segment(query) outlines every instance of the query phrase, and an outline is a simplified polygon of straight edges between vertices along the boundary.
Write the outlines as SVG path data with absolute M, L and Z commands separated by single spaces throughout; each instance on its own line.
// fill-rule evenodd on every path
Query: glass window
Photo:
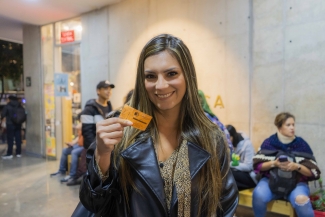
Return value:
M 75 18 L 73 19 L 65 21 L 55 23 L 56 35 L 56 44 L 63 44 L 75 42 L 79 42 L 81 41 L 82 33 L 82 28 L 81 19 L 79 18 Z

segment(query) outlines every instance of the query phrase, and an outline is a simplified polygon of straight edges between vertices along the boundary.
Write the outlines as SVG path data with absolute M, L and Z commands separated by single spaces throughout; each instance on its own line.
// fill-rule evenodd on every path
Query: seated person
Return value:
M 295 136 L 295 118 L 292 114 L 284 112 L 277 115 L 274 123 L 278 129 L 277 133 L 276 133 L 265 140 L 262 144 L 259 152 L 253 157 L 254 169 L 262 175 L 262 179 L 258 183 L 253 192 L 253 210 L 256 217 L 264 217 L 267 209 L 267 203 L 272 200 L 281 199 L 287 199 L 295 210 L 298 217 L 312 217 L 314 214 L 311 203 L 309 199 L 309 193 L 308 181 L 317 180 L 320 176 L 320 171 L 317 165 L 311 149 L 307 142 L 300 137 Z
M 230 162 L 230 165 L 232 172 L 237 184 L 238 190 L 242 190 L 251 188 L 255 188 L 257 182 L 255 173 L 253 169 L 254 148 L 250 140 L 245 134 L 237 132 L 235 128 L 231 125 L 227 125 L 226 128 L 230 134 L 230 138 L 232 142 L 234 149 L 233 153 L 239 156 L 239 165 L 233 165 L 233 162 Z
M 61 182 L 66 182 L 70 179 L 74 178 L 76 176 L 79 158 L 80 155 L 83 149 L 83 137 L 81 133 L 81 123 L 77 125 L 78 135 L 73 141 L 72 141 L 65 144 L 69 147 L 63 149 L 62 151 L 62 155 L 60 161 L 60 166 L 58 171 L 54 173 L 50 174 L 51 177 L 59 174 L 64 175 L 66 174 L 67 168 L 67 158 L 71 153 L 71 161 L 70 174 L 65 177 L 66 178 L 61 179 Z
M 228 131 L 225 126 L 221 123 L 217 117 L 211 110 L 207 102 L 203 91 L 199 90 L 198 91 L 200 102 L 205 114 L 210 120 L 211 121 L 215 124 L 219 126 L 219 128 L 223 131 L 231 153 L 233 152 L 233 145 L 230 139 L 230 136 Z

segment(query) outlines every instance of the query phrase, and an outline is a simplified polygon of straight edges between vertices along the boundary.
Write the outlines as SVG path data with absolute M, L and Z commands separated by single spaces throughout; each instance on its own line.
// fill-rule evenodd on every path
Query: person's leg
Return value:
M 21 141 L 22 143 L 21 138 L 21 125 L 17 125 L 19 126 L 15 126 L 14 129 L 14 133 L 16 148 L 16 155 L 21 155 Z
M 80 163 L 78 165 L 77 174 L 77 178 L 81 177 L 82 176 L 86 173 L 87 170 L 86 165 L 86 157 L 87 149 L 83 149 L 80 155 Z
M 266 213 L 267 209 L 267 203 L 271 201 L 272 200 L 276 199 L 275 195 L 272 193 L 269 187 L 269 179 L 265 177 L 261 179 L 255 188 L 253 192 L 253 202 L 252 200 L 253 206 L 254 216 L 257 217 L 264 217 Z
M 254 182 L 248 172 L 239 171 L 235 169 L 231 169 L 237 185 L 238 189 L 238 190 L 242 190 L 246 189 L 253 188 L 256 186 L 255 182 Z
M 3 132 L 3 136 L 4 140 L 3 140 L 5 144 L 7 141 L 7 128 L 4 128 Z
M 296 187 L 290 194 L 288 198 L 292 206 L 295 210 L 298 217 L 314 217 L 314 214 L 311 202 L 310 203 L 309 195 L 310 193 L 308 185 L 305 183 L 299 182 Z
M 8 124 L 7 127 L 7 138 L 8 144 L 7 155 L 12 155 L 13 145 L 14 131 L 13 126 Z
M 5 134 L 6 134 L 5 129 L 6 128 L 2 128 L 1 131 L 1 137 L 2 143 L 6 143 Z
M 75 178 L 69 180 L 67 183 L 68 186 L 78 185 L 81 184 L 81 179 L 86 172 L 87 168 L 86 161 L 86 157 L 87 149 L 84 149 L 84 147 L 80 155 L 80 160 L 78 166 L 77 173 L 75 177 Z
M 75 178 L 77 174 L 77 170 L 78 166 L 79 157 L 81 153 L 84 148 L 83 147 L 78 145 L 79 144 L 77 144 L 73 146 L 73 149 L 71 153 L 71 162 L 70 173 L 70 177 Z
M 64 173 L 66 172 L 67 168 L 67 158 L 70 153 L 71 155 L 71 153 L 73 149 L 72 147 L 66 147 L 68 148 L 64 148 L 62 151 L 62 155 L 60 161 L 60 163 L 59 172 Z

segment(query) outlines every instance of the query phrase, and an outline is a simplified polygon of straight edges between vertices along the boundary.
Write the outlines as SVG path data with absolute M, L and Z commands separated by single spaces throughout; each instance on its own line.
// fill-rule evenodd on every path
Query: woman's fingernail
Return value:
M 127 119 L 126 124 L 133 125 L 133 122 L 132 122 L 128 120 Z

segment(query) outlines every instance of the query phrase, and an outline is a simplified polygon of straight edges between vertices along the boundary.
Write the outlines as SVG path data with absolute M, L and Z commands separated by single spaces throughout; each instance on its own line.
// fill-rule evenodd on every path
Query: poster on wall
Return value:
M 51 89 L 53 89 L 52 85 L 45 84 L 44 87 L 44 95 L 45 113 L 45 119 L 48 120 L 54 119 L 55 115 L 55 98 L 53 93 L 51 94 L 50 92 L 48 95 L 48 91 L 54 92 L 53 90 L 51 91 Z
M 68 74 L 62 73 L 55 73 L 54 76 L 55 94 L 56 97 L 65 97 L 69 96 L 69 88 L 68 84 L 69 78 Z
M 73 95 L 73 102 L 76 103 L 81 103 L 81 94 L 80 93 L 76 93 L 74 94 Z
M 47 135 L 46 138 L 46 154 L 47 156 L 56 157 L 56 142 L 55 138 L 51 137 Z
M 54 91 L 54 87 L 53 83 L 48 83 L 50 84 L 44 84 L 44 97 L 45 117 L 45 126 L 46 150 L 46 154 L 47 156 L 56 157 L 56 150 L 55 129 L 55 102 Z

